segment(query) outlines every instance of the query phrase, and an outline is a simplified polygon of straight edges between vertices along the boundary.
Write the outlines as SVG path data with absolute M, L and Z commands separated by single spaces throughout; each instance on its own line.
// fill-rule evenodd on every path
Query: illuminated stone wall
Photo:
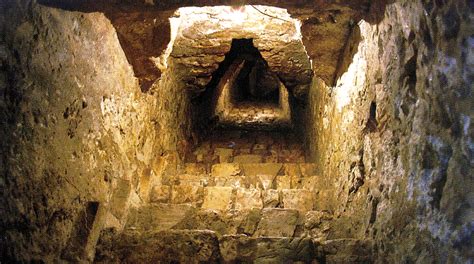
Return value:
M 0 193 L 0 234 L 1 258 L 7 261 L 12 257 L 19 261 L 28 261 L 38 259 L 48 262 L 59 259 L 60 254 L 65 259 L 75 258 L 85 249 L 81 232 L 99 232 L 83 226 L 83 217 L 90 220 L 100 215 L 100 225 L 121 227 L 129 206 L 140 202 L 137 192 L 139 178 L 150 174 L 151 162 L 160 144 L 155 145 L 156 139 L 154 123 L 156 112 L 152 111 L 157 102 L 154 96 L 141 93 L 137 82 L 121 48 L 111 23 L 100 13 L 85 14 L 43 7 L 34 4 L 29 7 L 20 5 L 8 10 L 8 15 L 2 12 L 1 74 L 0 99 L 1 138 Z
M 325 208 L 335 213 L 332 231 L 334 237 L 367 237 L 376 239 L 380 259 L 388 262 L 415 261 L 425 263 L 453 261 L 462 262 L 472 257 L 473 215 L 472 194 L 473 187 L 472 106 L 473 60 L 472 18 L 469 14 L 473 7 L 462 1 L 450 1 L 446 4 L 416 1 L 403 2 L 388 5 L 383 21 L 376 25 L 365 22 L 359 23 L 362 38 L 347 70 L 339 79 L 334 87 L 327 86 L 322 80 L 315 80 L 311 89 L 307 110 L 307 137 L 312 155 L 326 180 L 320 184 L 319 198 L 324 201 Z

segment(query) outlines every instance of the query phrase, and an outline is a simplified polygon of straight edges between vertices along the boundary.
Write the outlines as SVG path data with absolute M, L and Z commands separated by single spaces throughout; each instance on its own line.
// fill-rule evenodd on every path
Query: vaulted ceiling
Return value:
M 293 18 L 299 19 L 302 23 L 301 30 L 305 47 L 308 54 L 313 63 L 313 72 L 331 86 L 337 77 L 344 69 L 347 46 L 351 44 L 351 38 L 354 34 L 357 22 L 363 19 L 371 23 L 377 23 L 383 13 L 388 0 L 297 0 L 293 1 L 275 0 L 246 1 L 242 0 L 186 0 L 182 1 L 174 0 L 106 0 L 102 1 L 82 0 L 39 0 L 41 4 L 75 11 L 90 12 L 104 12 L 116 28 L 119 39 L 127 57 L 134 69 L 135 75 L 139 80 L 143 91 L 147 91 L 154 82 L 161 76 L 161 71 L 151 59 L 161 56 L 170 41 L 170 26 L 169 19 L 178 7 L 190 6 L 234 5 L 253 4 L 274 6 L 286 8 Z

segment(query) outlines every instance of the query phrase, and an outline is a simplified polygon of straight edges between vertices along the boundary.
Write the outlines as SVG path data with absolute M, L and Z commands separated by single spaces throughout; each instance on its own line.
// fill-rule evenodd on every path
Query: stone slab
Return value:
M 297 210 L 291 209 L 269 208 L 262 210 L 262 216 L 255 233 L 255 237 L 263 237 L 267 236 L 274 237 L 291 237 L 294 235 L 296 227 L 298 223 L 299 214 Z
M 232 162 L 232 158 L 234 151 L 233 149 L 229 148 L 216 148 L 213 153 L 219 157 L 219 162 L 221 163 L 225 163 Z
M 248 187 L 247 180 L 245 176 L 229 176 L 227 177 L 217 177 L 213 179 L 215 186 L 220 187 L 235 187 L 233 188 L 240 187 Z
M 287 189 L 291 189 L 291 177 L 289 176 L 277 176 L 276 179 L 276 187 L 278 190 Z
M 131 231 L 125 232 L 112 241 L 113 244 L 108 247 L 113 251 L 102 255 L 102 261 L 105 263 L 115 263 L 118 259 L 120 263 L 218 263 L 220 259 L 219 243 L 215 232 L 204 230 L 164 230 L 159 231 L 139 233 Z
M 226 210 L 231 209 L 232 203 L 232 195 L 233 187 L 205 187 L 204 197 L 204 201 L 202 207 L 202 208 L 207 209 L 222 210 Z
M 309 211 L 313 210 L 314 204 L 314 195 L 311 191 L 296 189 L 284 189 L 281 191 L 282 197 L 282 201 L 284 208 L 292 209 L 296 209 L 302 211 Z
M 204 188 L 205 187 L 188 184 L 181 184 L 183 185 L 178 185 L 172 186 L 171 199 L 171 203 L 175 204 L 179 204 L 190 203 L 195 205 L 199 205 L 202 204 L 204 196 Z
M 178 175 L 178 179 L 179 185 L 187 185 L 204 186 L 202 187 L 208 186 L 213 184 L 213 180 L 207 175 L 206 174 L 202 175 L 198 174 L 181 174 L 183 175 Z
M 228 235 L 222 237 L 220 240 L 220 250 L 222 258 L 225 263 L 293 263 L 297 262 L 310 263 L 314 258 L 314 251 L 311 239 L 307 238 L 271 238 L 265 237 L 257 238 L 253 238 L 243 235 Z
M 264 208 L 276 208 L 280 203 L 280 193 L 278 190 L 270 189 L 271 190 L 266 190 L 262 191 L 262 195 L 263 203 Z
M 162 230 L 169 229 L 173 227 L 177 224 L 182 221 L 189 212 L 194 209 L 191 205 L 183 204 L 151 204 L 144 206 L 130 210 L 125 229 L 142 230 L 146 231 L 149 230 Z
M 244 163 L 240 166 L 242 166 L 243 174 L 248 176 L 253 175 L 258 175 L 262 174 L 267 175 L 272 175 L 276 176 L 280 171 L 282 168 L 282 164 L 280 163 Z
M 300 165 L 299 163 L 301 174 L 304 178 L 305 177 L 315 176 L 317 173 L 317 167 L 315 163 L 301 163 Z
M 233 162 L 236 163 L 259 163 L 263 162 L 263 158 L 261 155 L 249 154 L 242 154 L 244 155 L 239 155 L 235 156 Z
M 255 189 L 237 188 L 236 192 L 235 205 L 235 209 L 238 210 L 244 210 L 255 209 L 255 208 L 259 209 L 263 207 L 263 204 L 261 196 L 261 192 L 259 189 Z
M 211 169 L 211 173 L 212 177 L 224 177 L 235 176 L 240 175 L 241 171 L 239 164 L 235 163 L 221 163 L 219 164 L 214 164 Z

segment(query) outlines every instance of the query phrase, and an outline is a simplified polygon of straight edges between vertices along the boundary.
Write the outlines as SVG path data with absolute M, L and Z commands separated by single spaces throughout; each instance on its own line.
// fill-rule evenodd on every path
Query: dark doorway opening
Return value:
M 221 64 L 215 75 L 216 79 L 220 79 L 229 69 L 232 64 L 244 62 L 244 65 L 237 78 L 231 88 L 231 95 L 232 103 L 237 105 L 242 104 L 255 104 L 257 105 L 261 103 L 278 105 L 280 97 L 279 90 L 279 80 L 277 75 L 270 71 L 267 63 L 253 43 L 253 39 L 233 39 L 230 50 L 226 55 L 225 59 Z

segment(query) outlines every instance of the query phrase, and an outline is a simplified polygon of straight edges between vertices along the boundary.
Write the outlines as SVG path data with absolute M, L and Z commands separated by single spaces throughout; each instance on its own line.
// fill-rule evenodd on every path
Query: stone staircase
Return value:
M 332 214 L 321 210 L 324 194 L 320 183 L 325 181 L 318 176 L 315 164 L 306 162 L 302 146 L 295 135 L 288 133 L 264 131 L 255 132 L 235 131 L 216 131 L 204 142 L 187 154 L 184 164 L 171 173 L 165 173 L 161 184 L 154 187 L 148 204 L 131 210 L 124 231 L 119 234 L 103 234 L 95 257 L 97 262 L 154 263 L 199 263 L 203 262 L 244 263 L 370 263 L 370 242 L 350 239 L 327 240 Z

